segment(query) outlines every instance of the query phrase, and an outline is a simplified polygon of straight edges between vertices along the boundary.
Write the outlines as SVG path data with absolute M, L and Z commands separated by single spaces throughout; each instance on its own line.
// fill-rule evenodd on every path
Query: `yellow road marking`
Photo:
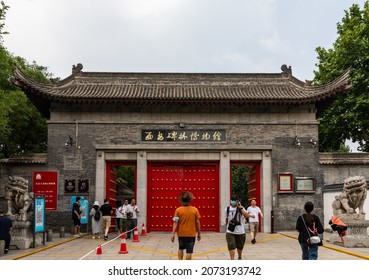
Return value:
M 328 245 L 324 245 L 324 243 L 322 247 L 332 250 L 336 251 L 350 255 L 360 258 L 369 260 L 369 256 L 364 255 L 357 253 L 352 252 L 339 248 Z M 279 233 L 282 235 L 290 238 L 297 239 L 299 239 L 295 236 L 294 236 L 287 234 Z

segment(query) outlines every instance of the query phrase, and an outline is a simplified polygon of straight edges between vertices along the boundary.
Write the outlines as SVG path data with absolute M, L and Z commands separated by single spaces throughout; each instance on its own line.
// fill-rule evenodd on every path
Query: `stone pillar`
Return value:
M 344 244 L 343 245 L 341 239 L 337 233 L 338 232 L 333 232 L 329 240 L 332 244 L 342 245 L 343 246 L 349 248 L 358 247 L 369 248 L 369 237 L 367 234 L 367 229 L 369 226 L 369 220 L 342 220 L 347 226 L 346 236 L 343 237 Z
M 105 191 L 104 185 L 105 187 L 105 176 L 106 172 L 105 167 L 105 153 L 102 151 L 97 151 L 96 166 L 96 189 L 95 200 L 99 200 L 101 204 L 106 196 Z
M 147 169 L 147 153 L 144 151 L 140 151 L 138 152 L 137 153 L 137 195 L 136 193 L 138 207 L 140 210 L 138 225 L 140 226 L 144 222 L 146 226 L 147 224 Z
M 220 209 L 220 232 L 226 232 L 225 217 L 226 219 L 225 208 L 229 205 L 230 193 L 230 172 L 231 174 L 230 165 L 230 155 L 229 151 L 221 151 L 220 154 L 220 165 L 219 169 L 220 175 Z
M 65 238 L 65 227 L 60 227 L 60 238 Z

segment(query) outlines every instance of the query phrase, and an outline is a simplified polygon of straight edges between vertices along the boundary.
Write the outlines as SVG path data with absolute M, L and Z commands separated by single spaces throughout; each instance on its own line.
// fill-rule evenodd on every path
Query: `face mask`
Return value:
M 231 200 L 231 204 L 232 206 L 236 206 L 237 202 L 238 201 Z

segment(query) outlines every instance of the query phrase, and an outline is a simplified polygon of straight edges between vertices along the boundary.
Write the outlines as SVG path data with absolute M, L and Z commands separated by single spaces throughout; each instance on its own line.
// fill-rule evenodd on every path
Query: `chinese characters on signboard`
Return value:
M 58 172 L 34 172 L 33 175 L 33 191 L 35 195 L 44 195 L 45 197 L 45 209 L 48 210 L 57 210 L 57 184 Z
M 222 142 L 226 141 L 226 134 L 225 130 L 142 130 L 141 140 L 147 142 Z

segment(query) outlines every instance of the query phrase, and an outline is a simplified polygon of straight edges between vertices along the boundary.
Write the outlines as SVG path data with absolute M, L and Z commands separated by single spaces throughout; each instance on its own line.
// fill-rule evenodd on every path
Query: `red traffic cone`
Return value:
M 138 229 L 136 226 L 134 229 L 134 234 L 132 242 L 141 242 L 139 240 Z
M 144 223 L 142 223 L 141 236 L 146 236 L 146 229 Z
M 121 244 L 119 254 L 126 254 L 128 253 L 126 245 L 126 235 L 124 232 L 121 237 Z
M 100 259 L 102 254 L 102 248 L 100 244 L 96 249 L 96 254 L 98 259 Z

